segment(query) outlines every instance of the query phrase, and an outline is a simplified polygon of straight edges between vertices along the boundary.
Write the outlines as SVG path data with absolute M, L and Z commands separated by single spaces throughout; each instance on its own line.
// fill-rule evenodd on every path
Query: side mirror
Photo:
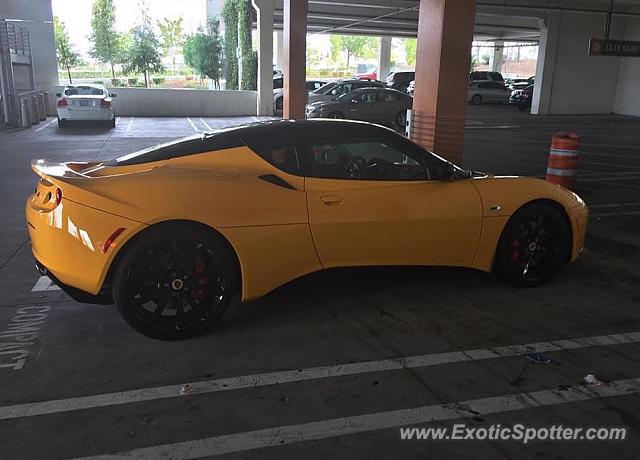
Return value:
M 61 97 L 61 93 L 56 93 L 55 96 L 57 97 Z
M 113 93 L 111 93 L 108 95 L 112 98 L 117 97 L 117 94 Z

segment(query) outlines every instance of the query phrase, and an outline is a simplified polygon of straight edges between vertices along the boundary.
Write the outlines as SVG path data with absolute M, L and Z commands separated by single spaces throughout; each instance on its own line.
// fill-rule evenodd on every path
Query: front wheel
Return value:
M 536 203 L 525 206 L 516 212 L 507 223 L 500 238 L 496 254 L 496 269 L 498 276 L 509 283 L 524 287 L 532 287 L 542 284 L 554 275 L 562 265 L 569 260 L 571 251 L 571 232 L 570 227 L 565 217 L 558 209 L 549 205 Z
M 216 236 L 204 230 L 180 224 L 167 224 L 149 230 L 133 243 L 120 261 L 113 283 L 113 296 L 118 309 L 127 323 L 137 331 L 149 337 L 164 340 L 177 340 L 194 336 L 206 330 L 222 316 L 228 307 L 233 296 L 237 280 L 233 256 Z
M 400 128 L 404 129 L 406 125 L 406 111 L 401 111 L 396 114 L 395 120 L 394 120 L 397 127 Z

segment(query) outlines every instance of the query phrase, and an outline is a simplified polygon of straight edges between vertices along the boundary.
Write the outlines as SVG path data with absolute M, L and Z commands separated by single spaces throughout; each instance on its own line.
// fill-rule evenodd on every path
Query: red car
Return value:
M 355 79 L 362 80 L 377 80 L 377 69 L 372 69 L 366 72 L 358 73 L 354 74 L 353 78 Z

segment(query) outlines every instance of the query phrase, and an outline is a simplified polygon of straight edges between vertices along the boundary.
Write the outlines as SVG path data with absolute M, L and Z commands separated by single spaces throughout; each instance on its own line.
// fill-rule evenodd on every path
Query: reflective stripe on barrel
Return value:
M 564 186 L 571 189 L 575 189 L 577 176 L 577 172 L 579 153 L 578 149 L 579 143 L 579 137 L 576 133 L 568 132 L 561 132 L 554 135 L 552 140 L 546 176 L 546 180 L 552 183 Z

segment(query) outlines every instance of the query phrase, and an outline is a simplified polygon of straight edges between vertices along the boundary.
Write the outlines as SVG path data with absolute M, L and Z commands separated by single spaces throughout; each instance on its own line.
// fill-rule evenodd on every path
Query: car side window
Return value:
M 385 91 L 381 93 L 380 92 L 379 99 L 381 102 L 394 102 L 399 100 L 398 94 L 395 93 L 390 91 Z
M 425 165 L 421 162 L 387 142 L 371 140 L 372 141 L 318 142 L 311 142 L 310 149 L 313 177 L 332 179 L 397 181 L 407 180 L 425 180 L 429 178 Z
M 295 146 L 262 146 L 253 144 L 255 145 L 250 145 L 250 148 L 266 161 L 277 168 L 289 174 L 296 175 L 300 175 L 300 167 L 298 159 L 297 150 Z

